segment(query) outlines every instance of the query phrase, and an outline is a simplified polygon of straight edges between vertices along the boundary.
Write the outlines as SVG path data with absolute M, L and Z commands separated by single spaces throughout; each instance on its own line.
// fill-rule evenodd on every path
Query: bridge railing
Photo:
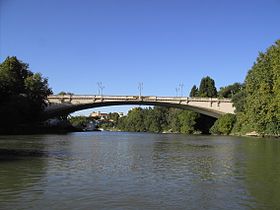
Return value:
M 230 99 L 220 98 L 213 98 L 193 97 L 184 97 L 164 96 L 138 96 L 134 95 L 130 96 L 116 95 L 103 95 L 105 96 L 97 95 L 51 95 L 49 96 L 48 97 L 48 101 L 57 100 L 62 100 L 60 101 L 67 100 L 89 100 L 118 101 L 133 101 L 137 100 L 154 101 L 187 101 L 192 102 L 190 101 L 201 102 L 231 102 L 231 100 Z

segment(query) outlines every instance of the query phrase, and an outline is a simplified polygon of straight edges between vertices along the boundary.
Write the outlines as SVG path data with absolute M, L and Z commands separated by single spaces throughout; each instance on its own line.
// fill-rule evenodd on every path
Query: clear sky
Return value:
M 49 79 L 49 84 L 55 93 L 62 91 L 72 92 L 78 94 L 94 94 L 98 93 L 97 82 L 101 82 L 105 85 L 104 94 L 108 95 L 133 94 L 138 95 L 138 82 L 143 82 L 143 95 L 177 95 L 175 90 L 179 83 L 184 83 L 184 95 L 188 95 L 193 84 L 198 85 L 202 77 L 209 75 L 214 79 L 218 88 L 236 82 L 242 82 L 247 72 L 255 61 L 259 51 L 263 51 L 280 38 L 280 0 L 150 0 L 0 0 L 0 58 L 1 62 L 8 56 L 16 56 L 21 60 L 30 64 L 30 69 L 35 72 L 40 72 Z

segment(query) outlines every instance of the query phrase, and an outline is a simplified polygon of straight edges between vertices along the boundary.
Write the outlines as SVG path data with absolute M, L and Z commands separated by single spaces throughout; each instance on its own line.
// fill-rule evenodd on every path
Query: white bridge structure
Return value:
M 184 97 L 175 97 L 153 96 L 116 96 L 94 95 L 50 95 L 47 99 L 47 103 L 48 105 L 45 109 L 44 114 L 46 118 L 49 118 L 62 115 L 66 115 L 76 111 L 91 108 L 119 105 L 137 105 L 160 106 L 171 107 L 189 110 L 212 117 L 217 118 L 224 114 L 229 113 L 233 114 L 235 109 L 230 99 L 210 98 Z

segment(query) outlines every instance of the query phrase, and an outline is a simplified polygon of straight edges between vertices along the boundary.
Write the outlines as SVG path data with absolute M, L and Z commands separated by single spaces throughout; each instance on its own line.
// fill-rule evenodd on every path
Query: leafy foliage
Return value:
M 199 116 L 199 114 L 191 111 L 183 110 L 178 116 L 180 128 L 180 133 L 182 133 L 191 134 L 195 132 L 195 129 L 196 121 Z
M 204 77 L 200 80 L 199 90 L 196 85 L 193 86 L 190 92 L 190 97 L 217 97 L 217 90 L 215 86 L 215 81 L 211 78 L 208 76 Z
M 244 108 L 246 100 L 246 92 L 243 90 L 239 92 L 234 95 L 233 94 L 232 101 L 235 108 L 235 112 L 237 113 L 239 112 L 243 112 L 244 110 Z
M 199 96 L 198 87 L 197 89 L 196 85 L 194 85 L 191 90 L 189 96 L 191 97 L 195 97 Z
M 234 84 L 223 87 L 222 86 L 218 92 L 218 97 L 223 98 L 233 98 L 233 96 L 240 92 L 242 89 L 244 85 L 240 83 L 234 83 Z
M 2 118 L 0 122 L 1 128 L 4 129 L 8 126 L 15 125 L 19 123 L 28 122 L 32 121 L 38 118 L 41 112 L 45 105 L 45 100 L 48 95 L 52 93 L 51 89 L 48 86 L 48 80 L 38 73 L 33 73 L 28 69 L 28 65 L 20 61 L 15 57 L 7 57 L 5 61 L 0 64 L 0 99 L 1 97 L 0 106 L 0 114 Z
M 217 97 L 217 90 L 215 86 L 215 81 L 211 78 L 208 76 L 203 78 L 202 77 L 200 84 L 198 93 L 199 95 L 199 97 Z
M 143 118 L 144 114 L 141 108 L 137 108 L 130 110 L 127 116 L 124 120 L 121 125 L 122 125 L 121 129 L 123 130 L 130 131 L 134 131 L 141 132 L 145 131 L 144 120 Z
M 108 118 L 109 119 L 113 121 L 115 123 L 117 123 L 120 117 L 118 113 L 114 112 L 110 112 Z
M 72 116 L 68 119 L 72 126 L 74 126 L 74 127 L 82 130 L 82 129 L 86 128 L 87 124 L 93 120 L 93 119 L 90 118 L 85 116 Z
M 245 100 L 243 111 L 242 119 L 238 117 L 238 121 L 246 120 L 250 126 L 250 129 L 262 134 L 275 135 L 280 135 L 280 39 L 274 45 L 267 49 L 266 53 L 260 53 L 255 63 L 248 73 L 245 80 Z
M 226 114 L 222 116 L 214 123 L 215 124 L 211 127 L 210 132 L 213 134 L 222 134 L 226 135 L 230 134 L 236 121 L 236 116 L 233 114 Z
M 197 131 L 195 126 L 200 115 L 192 111 L 182 110 L 171 108 L 157 107 L 152 108 L 148 108 L 144 109 L 140 108 L 135 108 L 130 111 L 126 117 L 119 118 L 118 124 L 117 125 L 119 129 L 127 131 L 132 131 L 143 132 L 147 131 L 152 132 L 164 132 L 162 131 L 177 132 L 190 134 Z
M 44 101 L 48 95 L 50 95 L 52 92 L 48 86 L 48 81 L 45 77 L 44 79 L 40 73 L 36 73 L 27 77 L 24 81 L 25 89 L 27 97 L 33 104 L 41 110 L 43 108 L 44 102 Z
M 32 74 L 28 69 L 28 65 L 19 61 L 16 57 L 7 57 L 7 58 L 4 62 L 0 64 L 0 93 L 1 99 L 4 99 L 13 95 L 18 95 L 24 93 L 25 93 L 25 89 L 24 82 L 26 78 L 32 75 Z
M 275 44 L 268 48 L 265 53 L 260 53 L 256 61 L 247 74 L 244 84 L 237 83 L 221 88 L 218 94 L 219 97 L 232 98 L 232 101 L 236 109 L 236 121 L 232 118 L 226 115 L 220 118 L 211 129 L 211 133 L 222 134 L 227 134 L 231 128 L 232 121 L 235 123 L 231 132 L 233 133 L 244 134 L 254 131 L 258 133 L 258 134 L 280 136 L 280 39 Z
M 57 94 L 58 95 L 63 95 L 61 96 L 66 95 L 75 95 L 73 93 L 69 92 L 62 91 Z

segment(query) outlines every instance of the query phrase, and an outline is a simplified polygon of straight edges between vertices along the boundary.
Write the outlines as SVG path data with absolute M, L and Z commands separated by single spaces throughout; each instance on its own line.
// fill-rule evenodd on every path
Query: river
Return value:
M 194 136 L 178 134 L 158 134 L 114 132 L 86 132 L 84 133 L 73 133 L 65 135 L 34 135 L 0 136 L 0 209 L 122 209 L 280 209 L 280 140 L 219 136 Z

